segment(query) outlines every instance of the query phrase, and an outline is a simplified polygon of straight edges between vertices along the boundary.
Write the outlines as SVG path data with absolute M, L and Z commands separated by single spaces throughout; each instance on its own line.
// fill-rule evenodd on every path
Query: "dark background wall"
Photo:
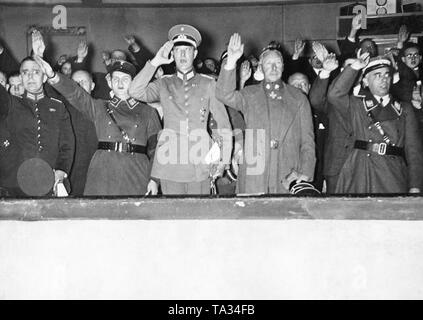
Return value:
M 101 51 L 127 47 L 123 37 L 127 34 L 135 34 L 150 53 L 154 53 L 167 39 L 167 32 L 172 25 L 180 23 L 192 24 L 199 29 L 203 37 L 203 43 L 200 49 L 200 57 L 212 56 L 218 59 L 231 34 L 237 31 L 241 34 L 246 45 L 245 52 L 257 54 L 270 40 L 278 40 L 283 43 L 287 52 L 292 51 L 293 43 L 296 37 L 321 41 L 336 51 L 336 19 L 340 8 L 345 2 L 336 3 L 292 5 L 228 6 L 197 7 L 113 7 L 95 8 L 67 7 L 67 26 L 85 26 L 87 30 L 87 39 L 91 46 L 92 65 L 94 71 L 102 71 Z M 21 59 L 27 55 L 28 46 L 26 36 L 26 31 L 30 25 L 51 25 L 55 16 L 52 12 L 53 6 L 5 6 L 0 6 L 0 37 L 8 46 L 17 59 Z M 64 53 L 75 53 L 78 40 L 76 37 L 53 37 L 49 52 L 55 57 Z

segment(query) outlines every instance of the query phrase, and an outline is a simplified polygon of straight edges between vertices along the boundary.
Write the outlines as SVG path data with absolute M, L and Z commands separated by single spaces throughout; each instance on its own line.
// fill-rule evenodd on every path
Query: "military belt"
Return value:
M 98 145 L 98 149 L 101 150 L 105 150 L 119 152 L 134 153 L 147 154 L 147 150 L 146 146 L 138 145 L 129 143 L 121 142 L 99 142 Z
M 380 155 L 388 155 L 404 157 L 404 150 L 402 147 L 398 147 L 390 145 L 387 144 L 383 142 L 381 143 L 372 143 L 365 141 L 360 140 L 356 140 L 354 144 L 354 148 L 369 151 L 376 153 Z

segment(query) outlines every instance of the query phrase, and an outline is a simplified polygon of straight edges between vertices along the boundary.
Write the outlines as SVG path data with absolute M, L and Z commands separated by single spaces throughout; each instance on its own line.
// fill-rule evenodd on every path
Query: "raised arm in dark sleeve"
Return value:
M 96 118 L 96 113 L 95 100 L 82 88 L 74 81 L 58 73 L 54 76 L 56 77 L 49 81 L 49 82 L 54 88 L 70 102 L 70 104 L 82 113 L 89 119 L 94 122 Z
M 323 79 L 318 76 L 313 83 L 310 90 L 309 95 L 310 104 L 313 109 L 314 110 L 322 113 L 327 114 L 328 110 L 327 97 L 328 90 L 330 78 L 329 77 L 324 79 Z
M 5 47 L 0 44 L 0 70 L 2 71 L 8 76 L 14 73 L 19 72 L 19 64 L 6 47 Z
M 74 136 L 72 128 L 69 114 L 63 105 L 59 141 L 59 154 L 57 159 L 55 168 L 63 171 L 69 174 L 72 164 L 74 156 L 75 145 Z
M 11 106 L 12 101 L 12 97 L 11 96 L 6 90 L 3 86 L 0 85 L 0 116 L 4 117 L 7 116 L 8 113 Z
M 328 93 L 328 100 L 339 113 L 343 116 L 348 116 L 350 105 L 350 98 L 349 93 L 354 84 L 358 71 L 353 69 L 351 66 L 347 66 L 341 73 L 333 82 L 330 86 Z

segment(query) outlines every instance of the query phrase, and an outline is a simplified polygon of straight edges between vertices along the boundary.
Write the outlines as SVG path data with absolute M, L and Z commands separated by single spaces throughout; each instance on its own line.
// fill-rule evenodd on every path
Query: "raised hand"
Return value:
M 136 41 L 135 37 L 132 35 L 126 35 L 128 36 L 124 36 L 125 41 L 128 43 L 129 47 L 130 47 L 136 52 L 137 52 L 141 49 Z
M 226 67 L 229 69 L 234 69 L 236 65 L 237 60 L 243 55 L 244 45 L 241 41 L 241 37 L 238 33 L 234 33 L 231 37 L 228 46 L 227 50 L 228 54 Z
M 67 59 L 67 55 L 62 55 L 58 58 L 57 63 L 60 67 L 61 66 L 65 63 Z
M 304 50 L 305 46 L 305 41 L 304 41 L 301 39 L 297 38 L 295 41 L 294 46 L 294 50 L 293 59 L 296 60 L 297 60 Z
M 49 78 L 50 78 L 54 77 L 55 73 L 49 63 L 42 59 L 43 58 L 37 55 L 34 55 L 34 58 L 37 63 L 40 67 L 44 74 Z
M 241 64 L 240 71 L 240 81 L 242 86 L 244 85 L 247 80 L 251 77 L 251 71 L 250 62 L 247 60 L 246 60 Z
M 362 19 L 361 13 L 356 15 L 355 15 L 352 20 L 352 24 L 351 27 L 352 29 L 357 31 L 358 30 L 361 28 L 361 17 Z
M 109 52 L 107 51 L 103 51 L 102 54 L 103 63 L 107 66 L 111 64 L 111 56 Z
M 81 40 L 78 45 L 77 52 L 77 56 L 79 61 L 83 61 L 86 57 L 88 53 L 88 46 L 86 41 L 85 40 Z
M 406 42 L 410 35 L 409 31 L 408 33 L 407 26 L 405 25 L 401 25 L 401 26 L 398 33 L 398 47 L 401 48 L 402 48 L 404 43 Z
M 351 67 L 356 70 L 360 70 L 366 67 L 368 64 L 370 60 L 370 54 L 367 52 L 361 54 L 361 48 L 358 53 L 358 57 L 351 63 Z
M 160 65 L 172 63 L 174 60 L 173 56 L 171 53 L 174 43 L 171 41 L 167 41 L 159 50 L 151 61 L 151 64 L 156 67 L 160 66 Z
M 339 67 L 339 63 L 334 53 L 331 53 L 327 55 L 327 56 L 323 61 L 323 69 L 328 72 L 331 72 L 335 70 Z
M 322 62 L 325 60 L 329 53 L 325 46 L 319 42 L 315 41 L 313 41 L 312 46 L 313 51 L 317 58 Z
M 32 33 L 32 47 L 34 55 L 41 57 L 43 57 L 44 52 L 45 50 L 45 46 L 42 35 L 41 35 L 40 31 L 36 30 L 35 29 Z
M 402 24 L 399 30 L 398 37 L 398 41 L 401 42 L 406 42 L 410 34 L 407 29 L 407 26 Z

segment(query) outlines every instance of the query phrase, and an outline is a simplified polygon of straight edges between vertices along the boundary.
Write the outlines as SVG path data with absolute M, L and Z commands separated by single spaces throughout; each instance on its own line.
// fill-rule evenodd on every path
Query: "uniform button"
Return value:
M 136 125 L 133 127 L 138 128 L 138 124 L 134 124 Z
M 136 138 L 133 138 L 132 141 L 136 141 Z
M 187 95 L 185 95 L 185 99 L 188 99 L 189 96 Z
M 189 89 L 188 87 L 185 87 L 184 91 L 185 90 L 186 93 Z
M 185 110 L 186 114 L 189 114 L 189 111 L 187 110 Z
M 110 139 L 111 137 L 109 134 L 108 138 Z
M 370 144 L 372 141 L 370 138 L 369 140 Z
M 370 157 L 370 154 L 368 152 L 367 157 Z
M 111 125 L 113 123 L 110 121 L 109 120 L 108 125 Z
M 370 131 L 372 127 L 370 126 L 368 128 Z
M 186 101 L 185 106 L 188 106 L 188 103 Z
M 38 134 L 38 138 L 40 138 L 40 134 Z
M 41 122 L 41 120 L 38 120 L 37 123 L 40 124 Z
M 40 127 L 36 128 L 39 130 L 40 130 Z

